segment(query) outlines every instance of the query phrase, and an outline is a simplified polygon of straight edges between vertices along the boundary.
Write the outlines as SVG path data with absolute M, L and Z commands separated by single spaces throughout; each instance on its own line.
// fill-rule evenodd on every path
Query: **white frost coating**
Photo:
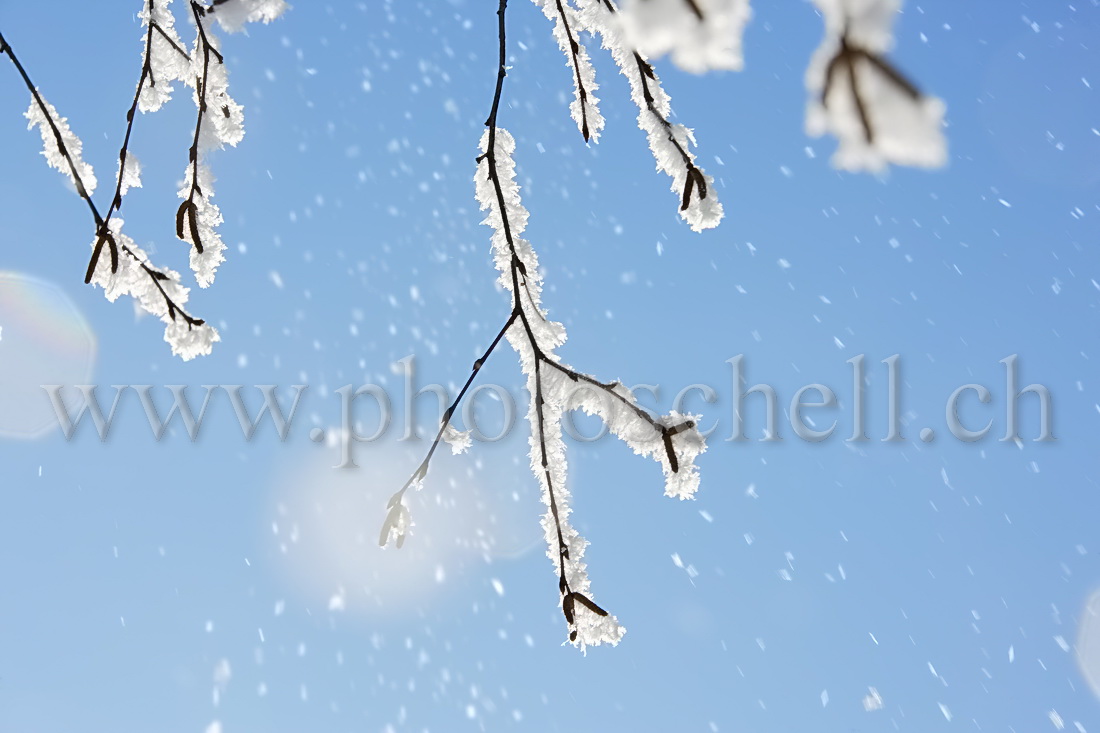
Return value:
M 688 72 L 701 73 L 711 70 L 739 70 L 743 68 L 742 38 L 745 26 L 752 15 L 748 0 L 694 0 L 702 16 L 701 20 L 685 0 L 625 0 L 620 17 L 628 42 L 649 58 L 657 58 L 670 52 L 674 64 Z
M 193 212 L 185 215 L 182 229 L 185 241 L 191 244 L 189 263 L 200 287 L 206 288 L 213 282 L 218 266 L 225 261 L 224 253 L 227 249 L 217 230 L 223 219 L 218 206 L 212 202 L 214 178 L 209 166 L 201 163 L 197 166 L 199 177 L 198 181 L 200 194 L 196 194 L 191 200 L 194 205 Z M 194 166 L 189 165 L 186 170 L 184 184 L 178 194 L 181 199 L 186 199 L 190 196 Z M 202 252 L 195 244 L 190 225 L 192 217 L 202 246 Z
M 471 446 L 471 433 L 469 430 L 461 431 L 455 428 L 452 424 L 448 423 L 443 432 L 441 439 L 449 445 L 453 455 L 465 453 Z
M 556 574 L 565 579 L 569 592 L 560 596 L 567 618 L 572 617 L 573 644 L 582 647 L 604 643 L 617 644 L 626 631 L 615 616 L 598 614 L 577 598 L 592 600 L 584 556 L 587 541 L 569 523 L 571 501 L 561 423 L 564 411 L 578 407 L 603 418 L 611 431 L 641 455 L 652 455 L 663 467 L 666 477 L 665 494 L 685 499 L 693 495 L 699 483 L 694 458 L 705 449 L 703 439 L 689 419 L 674 412 L 654 422 L 637 407 L 633 396 L 622 385 L 578 391 L 588 377 L 561 363 L 554 350 L 567 339 L 563 325 L 549 320 L 540 302 L 542 281 L 537 256 L 528 242 L 520 237 L 530 216 L 521 201 L 512 158 L 516 142 L 506 130 L 496 128 L 494 156 L 505 211 L 490 178 L 488 155 L 480 157 L 475 182 L 480 208 L 489 212 L 483 223 L 493 228 L 492 249 L 503 288 L 515 292 L 525 318 L 516 320 L 505 335 L 519 356 L 531 398 L 529 408 L 531 469 L 539 481 L 546 510 L 541 522 Z M 513 270 L 513 255 L 503 223 L 509 223 L 515 254 L 523 265 L 519 274 Z M 484 132 L 480 146 L 483 153 L 488 150 L 489 131 Z M 567 555 L 564 559 L 559 549 L 559 527 Z M 537 357 L 535 343 L 543 358 Z
M 537 255 L 528 241 L 519 236 L 525 230 L 529 214 L 520 201 L 519 187 L 515 180 L 515 164 L 512 157 L 515 147 L 515 140 L 507 130 L 497 128 L 495 149 L 496 167 L 506 208 L 514 247 L 527 275 L 521 279 L 521 294 L 527 297 L 520 298 L 535 336 L 546 353 L 554 360 L 553 349 L 565 342 L 565 328 L 559 323 L 549 321 L 541 305 L 542 278 Z M 489 209 L 489 213 L 483 223 L 494 229 L 491 240 L 495 266 L 500 273 L 498 281 L 505 290 L 512 292 L 511 256 L 493 183 L 489 178 L 487 160 L 483 158 L 479 163 L 478 172 L 475 178 L 476 194 L 482 210 Z M 487 149 L 489 132 L 485 131 L 479 144 L 482 151 Z
M 205 90 L 206 108 L 202 115 L 199 140 L 199 153 L 221 148 L 225 144 L 236 146 L 244 137 L 243 107 L 228 95 L 228 72 L 226 67 L 211 50 L 208 61 L 203 51 L 202 34 L 197 34 L 191 53 L 190 69 L 186 81 L 193 89 L 193 99 L 198 109 L 200 88 L 195 84 L 203 79 L 205 69 Z M 211 28 L 206 26 L 205 35 L 212 48 L 220 52 L 220 41 Z
M 200 287 L 209 287 L 213 282 L 219 265 L 225 261 L 224 253 L 226 248 L 216 228 L 224 221 L 218 206 L 212 202 L 214 176 L 204 161 L 206 154 L 227 144 L 235 146 L 244 138 L 243 108 L 228 95 L 228 74 L 225 65 L 214 52 L 221 44 L 211 28 L 205 27 L 205 38 L 212 48 L 204 49 L 203 33 L 197 33 L 192 50 L 187 82 L 193 89 L 193 99 L 199 112 L 197 147 L 197 162 L 189 161 L 185 173 L 184 184 L 177 195 L 191 204 L 181 209 L 177 232 L 183 240 L 191 244 L 190 266 Z M 193 189 L 197 167 L 197 191 Z
M 694 464 L 695 458 L 706 450 L 705 440 L 695 427 L 700 417 L 696 415 L 684 415 L 673 411 L 657 420 L 658 424 L 678 432 L 669 436 L 678 469 L 674 471 L 665 443 L 663 433 L 638 415 L 636 399 L 631 391 L 617 382 L 613 388 L 618 400 L 603 390 L 571 382 L 563 387 L 570 396 L 569 408 L 579 408 L 587 414 L 598 416 L 607 426 L 609 431 L 629 446 L 636 454 L 651 457 L 660 463 L 666 480 L 665 495 L 672 498 L 687 499 L 693 498 L 699 486 L 698 468 Z
M 548 507 L 541 521 L 548 547 L 547 554 L 552 561 L 556 575 L 560 575 L 562 559 L 559 554 L 558 527 L 560 523 L 562 540 L 569 551 L 563 574 L 571 590 L 592 599 L 591 584 L 583 558 L 588 543 L 571 524 L 571 493 L 567 484 L 567 464 L 562 436 L 561 421 L 565 405 L 562 399 L 562 380 L 568 379 L 555 370 L 544 366 L 540 369 L 544 402 L 543 408 L 542 431 L 540 436 L 536 399 L 530 399 L 528 420 L 532 427 L 529 440 L 531 469 L 540 481 L 543 502 Z M 614 615 L 600 616 L 580 604 L 573 605 L 575 637 L 574 646 L 599 645 L 606 642 L 616 646 L 626 631 Z M 535 394 L 534 360 L 523 327 L 517 324 L 510 329 L 508 337 L 521 356 L 528 379 L 528 392 Z M 551 497 L 546 477 L 548 471 L 553 486 L 558 522 L 550 508 Z M 542 463 L 544 449 L 549 467 L 544 471 Z
M 582 26 L 575 10 L 567 0 L 532 0 L 554 24 L 553 34 L 573 73 L 574 99 L 570 106 L 571 115 L 584 137 L 597 141 L 605 122 L 598 106 L 599 100 L 593 93 L 599 88 L 595 78 L 595 71 L 585 46 L 579 43 L 579 36 Z M 582 87 L 586 94 L 582 100 Z M 574 46 L 576 50 L 575 57 L 573 51 Z
M 97 182 L 92 166 L 82 160 L 82 142 L 70 129 L 66 118 L 60 116 L 52 105 L 39 92 L 38 96 L 45 108 L 45 112 L 33 95 L 30 106 L 24 115 L 28 120 L 28 130 L 38 126 L 43 142 L 43 154 L 49 166 L 58 170 L 67 177 L 79 194 L 82 190 L 89 196 L 94 192 Z M 68 152 L 76 169 L 76 179 L 58 144 L 53 129 L 50 124 L 51 117 L 59 132 L 64 145 Z
M 260 21 L 266 24 L 276 19 L 289 7 L 285 0 L 230 0 L 218 5 L 208 12 L 214 16 L 225 31 L 233 33 L 242 30 L 247 23 Z
M 948 156 L 943 129 L 944 103 L 937 98 L 914 95 L 869 59 L 859 54 L 842 56 L 842 37 L 846 33 L 846 45 L 880 59 L 893 47 L 892 25 L 900 4 L 899 0 L 814 0 L 825 20 L 825 38 L 813 56 L 805 78 L 809 95 L 806 122 L 807 135 L 818 136 L 828 133 L 838 138 L 838 148 L 831 161 L 836 167 L 849 170 L 881 171 L 889 164 L 931 167 L 943 166 Z M 852 81 L 853 76 L 872 132 L 870 141 L 858 107 Z
M 639 108 L 638 125 L 645 132 L 658 169 L 672 177 L 671 189 L 681 203 L 680 214 L 695 232 L 717 226 L 723 216 L 723 209 L 714 190 L 713 179 L 695 164 L 695 154 L 690 150 L 695 141 L 690 129 L 681 124 L 672 124 L 669 119 L 671 111 L 670 100 L 656 75 L 646 61 L 629 46 L 617 17 L 604 5 L 603 0 L 578 0 L 580 18 L 586 29 L 600 35 L 602 46 L 610 51 L 621 72 L 629 81 L 632 99 Z M 690 170 L 695 170 L 705 183 L 706 197 L 701 196 L 701 186 L 693 185 L 687 209 L 682 208 L 683 196 Z
M 144 3 L 139 15 L 143 28 L 147 31 L 151 21 L 164 33 L 153 30 L 150 48 L 150 78 L 146 79 L 139 95 L 139 108 L 143 113 L 156 111 L 165 103 L 170 100 L 173 89 L 171 82 L 179 80 L 187 80 L 189 73 L 189 58 L 182 52 L 184 45 L 175 29 L 175 18 L 169 7 L 171 0 L 153 0 L 151 11 L 148 3 Z M 143 50 L 147 33 L 143 33 L 142 38 Z
M 121 184 L 120 189 L 120 195 L 125 195 L 130 188 L 138 188 L 142 186 L 141 175 L 141 166 L 139 160 L 134 156 L 132 152 L 128 151 L 125 158 L 125 167 L 119 171 L 118 176 Z
M 154 280 L 142 265 L 149 262 L 146 253 L 121 231 L 123 220 L 116 216 L 111 219 L 108 226 L 118 246 L 118 267 L 116 272 L 111 273 L 111 258 L 106 246 L 98 260 L 91 282 L 103 288 L 107 299 L 113 302 L 123 295 L 131 295 L 140 307 L 165 323 L 165 340 L 171 347 L 173 353 L 186 361 L 198 356 L 209 354 L 213 343 L 220 340 L 218 332 L 208 324 L 189 325 L 182 313 L 170 314 L 165 295 L 180 308 L 185 308 L 190 290 L 181 285 L 178 273 L 168 269 L 156 269 L 166 278 Z

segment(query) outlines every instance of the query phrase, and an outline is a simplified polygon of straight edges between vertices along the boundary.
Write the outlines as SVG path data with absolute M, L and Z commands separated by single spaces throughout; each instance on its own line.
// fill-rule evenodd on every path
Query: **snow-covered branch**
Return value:
M 522 203 L 515 175 L 515 139 L 497 123 L 506 72 L 506 0 L 500 0 L 498 11 L 499 62 L 493 102 L 481 141 L 475 185 L 480 208 L 489 212 L 483 222 L 492 228 L 492 251 L 500 286 L 511 295 L 511 313 L 482 357 L 476 361 L 461 392 L 445 412 L 435 438 L 422 462 L 390 500 L 379 543 L 402 545 L 412 522 L 403 495 L 423 486 L 432 457 L 442 442 L 467 446 L 450 421 L 472 383 L 503 337 L 518 354 L 529 392 L 530 464 L 547 508 L 542 521 L 549 556 L 558 577 L 559 603 L 569 629 L 569 641 L 578 646 L 618 643 L 626 629 L 593 600 L 584 554 L 588 542 L 573 528 L 562 420 L 567 410 L 580 409 L 603 420 L 610 431 L 640 455 L 653 457 L 663 468 L 666 496 L 691 499 L 700 484 L 694 459 L 706 449 L 694 416 L 672 413 L 656 419 L 637 405 L 631 392 L 618 382 L 603 382 L 563 363 L 556 351 L 566 340 L 565 329 L 542 308 L 542 276 L 536 251 L 522 235 L 530 215 Z M 586 140 L 597 137 L 603 123 L 593 92 L 597 87 L 588 53 L 578 40 L 582 29 L 597 34 L 627 80 L 658 167 L 671 176 L 682 216 L 695 231 L 716 226 L 724 213 L 713 192 L 713 181 L 696 163 L 692 130 L 671 121 L 671 102 L 644 51 L 659 54 L 671 51 L 674 62 L 695 72 L 708 68 L 741 68 L 740 35 L 749 15 L 748 0 L 637 0 L 620 14 L 612 0 L 577 0 L 578 10 L 566 0 L 532 0 L 554 24 L 554 35 L 574 75 L 574 98 L 570 111 Z M 837 164 L 848 167 L 875 167 L 877 161 L 935 164 L 943 155 L 938 126 L 943 105 L 927 100 L 881 57 L 890 44 L 889 27 L 897 0 L 855 0 L 865 12 L 848 17 L 842 0 L 815 0 L 826 14 L 829 36 L 814 61 L 823 65 L 819 89 L 824 125 L 842 141 Z M 899 95 L 911 104 L 907 109 L 896 104 Z M 934 134 L 919 132 L 934 120 Z
M 214 176 L 203 160 L 205 153 L 226 144 L 235 145 L 244 137 L 243 110 L 228 94 L 228 78 L 223 56 L 218 49 L 217 38 L 205 26 L 206 9 L 193 0 L 190 5 L 197 31 L 191 55 L 191 67 L 184 81 L 193 87 L 197 114 L 192 144 L 188 151 L 188 164 L 183 185 L 178 194 L 183 201 L 176 212 L 176 236 L 191 245 L 190 265 L 200 286 L 207 287 L 213 282 L 217 268 L 224 260 L 225 245 L 216 229 L 223 221 L 218 205 L 212 203 Z
M 512 307 L 508 319 L 482 358 L 477 360 L 463 390 L 445 413 L 439 430 L 424 460 L 401 489 L 391 499 L 380 539 L 384 545 L 392 538 L 401 543 L 411 519 L 401 499 L 409 487 L 422 485 L 431 458 L 444 436 L 455 410 L 474 378 L 503 336 L 518 354 L 531 399 L 527 416 L 531 427 L 529 464 L 542 489 L 542 500 L 547 508 L 542 523 L 550 557 L 558 578 L 559 603 L 569 628 L 569 641 L 582 648 L 603 643 L 617 644 L 626 631 L 617 619 L 594 602 L 584 557 L 587 542 L 570 523 L 571 502 L 561 422 L 566 411 L 577 406 L 602 418 L 612 432 L 640 454 L 653 456 L 662 466 L 666 479 L 665 494 L 690 499 L 699 485 L 694 460 L 706 447 L 692 417 L 674 413 L 656 420 L 637 405 L 632 394 L 619 383 L 604 383 L 561 362 L 555 350 L 567 339 L 563 325 L 550 320 L 541 303 L 542 279 L 537 254 L 522 236 L 529 216 L 521 201 L 515 175 L 514 138 L 497 124 L 506 68 L 505 0 L 501 0 L 498 12 L 500 56 L 493 103 L 481 141 L 475 183 L 478 202 L 489 213 L 483 223 L 492 227 L 492 250 L 501 285 L 511 294 Z M 577 405 L 576 395 L 586 393 Z
M 191 267 L 201 287 L 210 285 L 225 248 L 215 229 L 223 217 L 211 201 L 213 176 L 200 159 L 203 152 L 227 143 L 235 146 L 244 134 L 241 108 L 228 96 L 226 70 L 216 41 L 205 26 L 202 18 L 216 10 L 219 23 L 228 30 L 239 30 L 243 23 L 258 20 L 268 23 L 287 7 L 282 0 L 215 0 L 210 7 L 188 0 L 199 33 L 193 51 L 189 54 L 179 38 L 169 0 L 143 0 L 139 17 L 143 26 L 142 66 L 132 103 L 126 114 L 126 127 L 119 153 L 115 189 L 105 214 L 101 215 L 92 198 L 97 182 L 91 165 L 82 160 L 83 144 L 56 109 L 44 99 L 6 40 L 0 34 L 0 52 L 9 57 L 32 97 L 26 116 L 30 127 L 40 129 L 47 163 L 65 174 L 92 214 L 96 229 L 84 282 L 102 287 L 111 302 L 126 293 L 165 324 L 165 338 L 174 353 L 186 360 L 209 353 L 220 335 L 202 319 L 190 315 L 185 308 L 189 293 L 174 270 L 153 265 L 144 251 L 122 232 L 122 219 L 117 216 L 129 189 L 141 186 L 141 166 L 130 147 L 137 112 L 156 112 L 170 99 L 174 80 L 194 86 L 199 110 L 180 209 L 176 218 L 177 236 L 192 244 Z
M 638 125 L 645 132 L 658 169 L 672 177 L 671 189 L 680 199 L 680 215 L 695 232 L 716 227 L 723 217 L 723 209 L 714 191 L 713 179 L 697 165 L 695 155 L 690 149 L 696 142 L 692 130 L 681 124 L 671 122 L 671 102 L 652 66 L 641 52 L 631 46 L 620 21 L 615 4 L 610 0 L 578 0 L 579 17 L 587 30 L 600 36 L 603 48 L 609 50 L 616 64 L 629 83 L 632 99 L 639 109 Z
M 566 56 L 574 75 L 574 100 L 571 105 L 571 114 L 586 141 L 597 140 L 604 125 L 604 119 L 598 107 L 599 99 L 593 95 L 598 86 L 595 80 L 595 72 L 588 55 L 587 49 L 579 43 L 579 33 L 582 27 L 575 9 L 569 4 L 569 0 L 533 0 L 548 18 L 554 22 L 554 36 L 560 48 Z
M 83 144 L 71 131 L 65 118 L 60 116 L 52 105 L 43 98 L 4 37 L 0 34 L 0 50 L 10 58 L 31 94 L 32 102 L 25 115 L 29 121 L 28 128 L 38 127 L 43 138 L 44 154 L 49 164 L 67 174 L 78 195 L 87 204 L 96 226 L 93 251 L 102 249 L 104 242 L 108 243 L 111 255 L 109 262 L 101 259 L 90 267 L 86 281 L 102 286 L 109 300 L 114 300 L 124 294 L 131 294 L 145 310 L 160 317 L 165 324 L 165 339 L 172 347 L 173 352 L 186 360 L 210 351 L 212 343 L 219 340 L 217 331 L 200 319 L 192 316 L 184 309 L 188 295 L 188 289 L 180 285 L 178 273 L 152 265 L 143 251 L 121 232 L 122 220 L 116 217 L 110 223 L 102 216 L 91 197 L 97 183 L 92 167 L 81 159 Z M 126 175 L 127 167 L 120 157 L 120 179 L 127 178 L 126 186 L 133 185 L 133 177 Z

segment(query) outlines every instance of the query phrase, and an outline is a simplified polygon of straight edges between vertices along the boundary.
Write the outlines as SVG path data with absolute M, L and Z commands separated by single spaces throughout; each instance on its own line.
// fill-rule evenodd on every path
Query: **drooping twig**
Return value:
M 8 56 L 17 70 L 49 127 L 59 152 L 65 161 L 77 195 L 86 202 L 96 227 L 97 246 L 101 247 L 104 240 L 109 241 L 112 263 L 112 272 L 117 271 L 119 251 L 132 258 L 150 280 L 162 296 L 165 306 L 173 321 L 179 316 L 183 318 L 188 327 L 204 325 L 205 321 L 191 316 L 165 291 L 161 281 L 171 279 L 126 245 L 118 247 L 113 235 L 107 228 L 107 221 L 100 213 L 86 187 L 81 174 L 48 105 L 41 95 L 5 38 L 0 33 L 0 51 Z
M 612 0 L 578 0 L 582 19 L 588 31 L 600 36 L 604 47 L 610 50 L 614 61 L 631 85 L 632 97 L 639 108 L 638 125 L 645 131 L 658 166 L 673 178 L 673 188 L 680 200 L 680 213 L 696 231 L 717 226 L 723 215 L 722 205 L 717 202 L 706 175 L 696 162 L 687 145 L 693 141 L 690 129 L 672 122 L 670 102 L 653 67 L 642 53 L 627 42 L 618 17 L 618 8 Z
M 188 241 L 186 234 L 190 236 L 190 242 L 200 255 L 204 250 L 199 231 L 199 210 L 195 200 L 196 195 L 200 197 L 205 196 L 199 184 L 199 142 L 204 118 L 207 112 L 207 86 L 209 82 L 211 54 L 219 64 L 225 63 L 222 55 L 212 44 L 207 36 L 203 21 L 206 12 L 205 8 L 195 1 L 191 0 L 190 5 L 198 31 L 197 46 L 201 51 L 203 59 L 201 75 L 194 80 L 198 102 L 198 110 L 192 145 L 188 152 L 191 171 L 190 192 L 177 210 L 176 219 L 176 233 L 178 238 L 184 241 Z
M 679 155 L 686 169 L 687 173 L 680 210 L 684 211 L 689 208 L 693 189 L 697 189 L 699 198 L 706 199 L 708 192 L 704 176 L 695 165 L 690 155 L 674 134 L 672 124 L 668 118 L 656 109 L 654 97 L 649 88 L 649 81 L 655 81 L 656 77 L 652 66 L 638 52 L 634 50 L 633 57 L 638 69 L 647 110 L 664 130 L 668 140 L 672 143 Z
M 455 399 L 444 412 L 439 429 L 424 459 L 401 488 L 394 496 L 397 500 L 401 499 L 409 488 L 426 477 L 430 462 L 436 450 L 442 441 L 446 429 L 451 423 L 452 418 L 462 400 L 485 363 L 505 334 L 515 321 L 517 315 L 514 310 L 508 319 L 492 341 L 485 353 L 474 362 L 469 376 Z
M 586 107 L 588 99 L 588 94 L 581 75 L 578 58 L 580 50 L 580 45 L 574 35 L 569 23 L 569 20 L 561 0 L 555 0 L 557 11 L 561 20 L 568 42 L 580 104 L 582 119 L 582 135 L 587 143 L 590 136 Z
M 604 120 L 598 105 L 599 101 L 594 93 L 598 86 L 595 80 L 595 72 L 586 48 L 579 43 L 579 36 L 583 26 L 569 0 L 533 0 L 545 16 L 554 23 L 553 34 L 560 48 L 565 55 L 573 76 L 574 100 L 570 106 L 572 115 L 585 141 L 597 139 L 604 126 Z
M 502 174 L 500 134 L 505 136 L 504 151 L 510 155 L 513 138 L 497 126 L 507 61 L 505 14 L 508 0 L 500 0 L 498 11 L 499 59 L 493 101 L 486 123 L 482 155 L 478 156 L 479 201 L 491 210 L 488 221 L 496 230 L 494 241 L 497 265 L 511 294 L 511 314 L 482 358 L 478 359 L 458 397 L 445 412 L 439 430 L 423 461 L 390 501 L 380 540 L 385 545 L 392 536 L 400 547 L 409 522 L 408 511 L 402 501 L 407 488 L 420 485 L 454 413 L 479 370 L 505 335 L 520 355 L 531 396 L 532 468 L 544 489 L 544 501 L 548 508 L 544 523 L 558 577 L 559 601 L 568 625 L 570 641 L 579 644 L 617 643 L 624 629 L 588 596 L 588 581 L 581 558 L 585 543 L 567 523 L 564 463 L 561 453 L 559 421 L 562 410 L 568 408 L 561 388 L 568 383 L 581 384 L 601 394 L 613 407 L 603 416 L 615 432 L 626 425 L 616 418 L 618 409 L 646 425 L 653 438 L 643 449 L 633 442 L 636 451 L 653 454 L 658 448 L 665 453 L 666 476 L 682 472 L 673 437 L 694 429 L 694 420 L 670 416 L 669 424 L 652 418 L 621 390 L 621 384 L 603 382 L 561 363 L 552 350 L 565 338 L 546 335 L 558 325 L 547 321 L 539 300 L 541 289 L 535 256 L 528 243 L 519 239 L 509 210 L 519 206 L 510 157 L 507 162 L 508 194 Z M 599 620 L 581 623 L 580 607 Z M 521 231 L 527 218 L 524 211 L 517 220 Z M 599 406 L 583 405 L 584 409 L 599 412 Z M 489 190 L 481 190 L 480 181 L 488 181 Z M 692 488 L 677 496 L 690 495 Z M 551 379 L 550 371 L 561 375 Z
M 52 116 L 48 111 L 48 107 L 26 71 L 2 33 L 0 33 L 0 53 L 6 54 L 12 62 L 27 88 L 30 92 L 35 103 L 45 116 L 58 148 L 66 163 L 77 194 L 88 206 L 97 226 L 102 223 L 103 219 L 86 189 L 82 178 L 63 138 L 62 134 Z
M 156 83 L 152 65 L 154 33 L 158 34 L 179 54 L 188 59 L 189 55 L 160 25 L 155 17 L 154 0 L 147 0 L 146 12 L 148 16 L 145 46 L 143 53 L 142 67 L 132 103 L 126 114 L 127 123 L 123 141 L 119 154 L 119 170 L 113 197 L 102 224 L 98 226 L 96 242 L 85 274 L 85 284 L 90 283 L 105 242 L 111 248 L 112 272 L 117 272 L 117 245 L 109 230 L 109 224 L 113 214 L 121 209 L 123 198 L 123 191 L 129 152 L 129 146 L 135 118 L 142 92 L 147 81 L 153 87 Z

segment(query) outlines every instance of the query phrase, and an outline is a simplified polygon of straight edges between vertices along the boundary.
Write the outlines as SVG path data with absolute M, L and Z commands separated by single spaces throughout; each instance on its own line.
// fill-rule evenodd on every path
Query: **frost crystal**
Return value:
M 87 198 L 94 192 L 97 183 L 92 166 L 81 159 L 83 143 L 70 129 L 66 118 L 60 116 L 52 105 L 38 93 L 37 99 L 32 98 L 30 106 L 24 115 L 28 120 L 28 129 L 38 127 L 43 143 L 42 155 L 46 158 L 48 165 L 64 174 L 82 197 Z M 65 154 L 59 147 L 54 131 L 55 126 L 72 162 L 71 168 Z
M 130 188 L 138 188 L 142 186 L 141 175 L 141 167 L 140 163 L 134 155 L 128 152 L 125 158 L 125 166 L 120 165 L 118 176 L 120 183 L 119 189 L 120 195 L 125 195 Z
M 449 422 L 445 428 L 441 438 L 445 442 L 451 447 L 452 454 L 456 455 L 464 453 L 471 447 L 471 433 L 469 430 L 463 431 L 456 430 Z
M 188 166 L 183 187 L 179 191 L 179 197 L 185 200 L 178 212 L 183 215 L 177 217 L 177 236 L 192 245 L 189 263 L 199 285 L 204 288 L 213 282 L 217 268 L 225 259 L 224 254 L 226 247 L 216 229 L 224 221 L 218 206 L 212 202 L 214 177 L 208 166 L 201 163 L 195 166 Z M 192 176 L 196 167 L 199 175 L 196 190 L 202 192 L 191 197 L 193 183 Z
M 147 29 L 142 39 L 143 46 L 149 40 L 149 78 L 144 81 L 139 96 L 139 108 L 143 113 L 156 111 L 171 98 L 172 88 L 171 82 L 187 79 L 189 72 L 189 58 L 175 29 L 175 18 L 169 7 L 171 0 L 153 0 L 143 7 L 139 14 L 143 27 Z

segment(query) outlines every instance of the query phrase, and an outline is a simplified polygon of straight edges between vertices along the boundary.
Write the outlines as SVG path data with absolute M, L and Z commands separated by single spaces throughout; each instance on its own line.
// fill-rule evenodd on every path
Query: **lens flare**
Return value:
M 48 282 L 19 273 L 0 271 L 0 438 L 35 438 L 43 435 L 59 424 L 42 384 L 70 385 L 90 383 L 96 354 L 96 340 L 87 322 L 74 304 L 60 288 Z M 70 411 L 79 405 L 69 403 Z
M 413 525 L 403 548 L 379 547 L 378 541 L 388 499 L 422 458 L 425 441 L 408 446 L 372 444 L 361 446 L 356 457 L 359 469 L 333 469 L 334 450 L 295 460 L 295 469 L 281 474 L 272 511 L 268 549 L 278 553 L 277 562 L 296 592 L 314 604 L 328 603 L 329 609 L 370 616 L 404 613 L 461 584 L 460 578 L 492 558 L 515 558 L 542 544 L 541 515 L 543 509 L 534 486 L 524 465 L 501 465 L 496 461 L 441 455 L 433 465 L 423 490 L 406 495 Z
M 1094 694 L 1100 697 L 1100 589 L 1092 593 L 1085 605 L 1079 621 L 1077 642 L 1075 646 L 1076 659 L 1081 672 Z

